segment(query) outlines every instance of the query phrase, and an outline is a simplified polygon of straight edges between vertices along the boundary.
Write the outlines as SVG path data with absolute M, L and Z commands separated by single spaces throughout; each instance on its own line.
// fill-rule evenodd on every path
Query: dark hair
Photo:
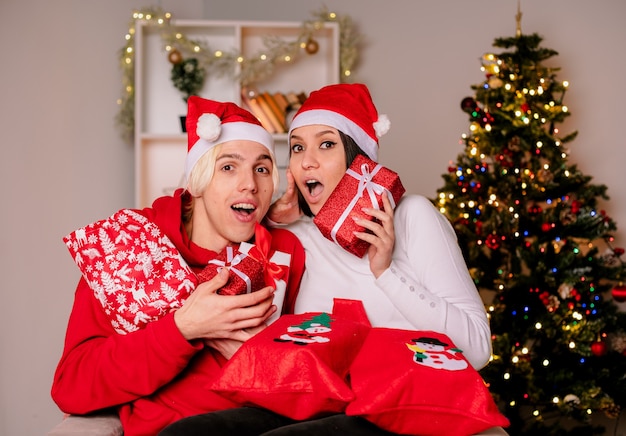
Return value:
M 362 155 L 367 156 L 365 152 L 361 149 L 353 139 L 349 136 L 340 131 L 338 131 L 341 140 L 344 146 L 344 150 L 346 161 L 346 170 L 347 170 L 357 155 Z M 313 217 L 313 214 L 301 193 L 300 190 L 297 190 L 298 200 L 299 207 L 303 214 L 309 217 Z

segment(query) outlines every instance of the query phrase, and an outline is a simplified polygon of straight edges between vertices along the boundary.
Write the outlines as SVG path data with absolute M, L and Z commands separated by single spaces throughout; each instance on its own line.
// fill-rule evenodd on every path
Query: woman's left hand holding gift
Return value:
M 373 274 L 377 278 L 391 265 L 392 255 L 395 242 L 394 219 L 394 211 L 387 195 L 382 195 L 383 206 L 384 210 L 380 210 L 373 208 L 364 209 L 364 212 L 377 219 L 371 220 L 358 219 L 356 222 L 371 232 L 354 232 L 357 237 L 371 244 L 368 249 L 368 254 L 370 265 L 370 269 Z

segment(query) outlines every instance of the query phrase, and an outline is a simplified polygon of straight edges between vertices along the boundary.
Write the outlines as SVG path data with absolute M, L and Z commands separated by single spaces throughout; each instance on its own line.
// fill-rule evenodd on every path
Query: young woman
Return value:
M 245 340 L 264 327 L 264 322 L 278 309 L 272 304 L 274 288 L 267 287 L 248 294 L 234 296 L 215 293 L 229 280 L 225 270 L 210 281 L 200 284 L 179 308 L 129 334 L 118 334 L 92 286 L 83 278 L 79 281 L 67 329 L 64 350 L 54 377 L 51 396 L 63 412 L 74 414 L 85 414 L 109 408 L 118 409 L 126 436 L 156 434 L 168 424 L 186 416 L 233 407 L 233 403 L 205 390 L 203 386 L 215 379 L 223 364 Z M 253 239 L 256 225 L 267 213 L 278 178 L 271 136 L 250 113 L 231 103 L 222 103 L 191 96 L 187 121 L 189 146 L 186 164 L 187 188 L 156 200 L 150 208 L 134 211 L 156 225 L 162 234 L 166 235 L 192 270 L 197 273 L 228 246 Z M 291 266 L 287 289 L 287 310 L 293 310 L 293 302 L 303 267 L 303 250 L 298 240 L 290 232 L 272 230 L 271 249 L 291 254 Z M 151 278 L 137 274 L 137 288 L 148 288 Z
M 387 197 L 383 197 L 384 210 L 369 208 L 364 211 L 377 221 L 356 220 L 370 232 L 356 233 L 357 237 L 371 244 L 364 258 L 357 257 L 323 236 L 311 219 L 321 209 L 357 154 L 364 154 L 376 162 L 379 144 L 377 139 L 389 129 L 389 122 L 385 115 L 379 116 L 366 87 L 361 84 L 339 84 L 325 87 L 312 93 L 294 117 L 289 131 L 290 155 L 287 192 L 271 207 L 268 218 L 275 223 L 289 224 L 286 228 L 296 234 L 304 245 L 306 256 L 305 269 L 296 303 L 296 313 L 313 312 L 332 312 L 333 298 L 362 300 L 372 326 L 414 330 L 433 330 L 447 335 L 463 353 L 473 367 L 479 369 L 488 362 L 491 351 L 490 330 L 485 308 L 469 275 L 452 227 L 424 196 L 405 195 L 393 210 Z M 304 422 L 295 422 L 262 409 L 240 408 L 227 411 L 187 418 L 167 428 L 162 435 L 226 434 L 230 431 L 243 435 L 336 434 L 389 435 L 362 418 L 340 414 Z M 484 434 L 507 434 L 498 428 Z

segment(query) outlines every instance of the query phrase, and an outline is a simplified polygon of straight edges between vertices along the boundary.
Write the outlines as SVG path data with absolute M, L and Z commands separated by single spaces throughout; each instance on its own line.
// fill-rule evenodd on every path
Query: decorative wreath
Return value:
M 340 82 L 347 82 L 351 74 L 351 70 L 357 59 L 356 45 L 360 39 L 349 16 L 340 16 L 324 8 L 312 14 L 313 18 L 303 22 L 297 40 L 289 41 L 270 35 L 264 38 L 264 50 L 256 56 L 245 58 L 234 50 L 226 51 L 208 47 L 205 43 L 189 39 L 171 24 L 172 14 L 156 7 L 133 11 L 125 46 L 120 51 L 120 64 L 122 71 L 123 94 L 118 101 L 120 108 L 115 120 L 125 140 L 132 142 L 134 134 L 134 73 L 135 69 L 134 54 L 134 41 L 135 25 L 138 20 L 162 28 L 161 36 L 168 58 L 173 65 L 171 78 L 174 86 L 182 92 L 184 100 L 189 95 L 189 88 L 200 82 L 200 88 L 205 75 L 209 73 L 213 76 L 231 75 L 244 86 L 262 80 L 271 75 L 278 64 L 295 61 L 302 53 L 302 49 L 311 55 L 319 49 L 314 38 L 315 31 L 321 28 L 325 22 L 338 22 L 340 31 Z M 180 70 L 180 64 L 188 65 L 190 61 L 196 66 L 193 77 L 182 77 L 186 70 Z

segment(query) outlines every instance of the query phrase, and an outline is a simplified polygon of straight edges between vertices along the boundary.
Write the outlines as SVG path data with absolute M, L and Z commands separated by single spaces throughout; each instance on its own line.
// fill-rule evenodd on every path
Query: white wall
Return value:
M 0 434 L 41 435 L 62 417 L 49 395 L 52 374 L 62 349 L 65 326 L 79 274 L 60 239 L 74 229 L 133 204 L 133 148 L 120 140 L 113 121 L 121 85 L 117 59 L 134 8 L 154 4 L 149 2 L 62 0 L 1 0 L 0 5 L 0 40 L 4 41 L 0 72 L 0 139 L 2 146 L 0 180 L 6 193 L 0 220 L 0 242 L 3 309 L 0 316 Z M 450 0 L 443 2 L 415 0 L 333 0 L 333 11 L 351 16 L 363 36 L 355 78 L 368 84 L 381 112 L 389 114 L 393 129 L 382 139 L 381 162 L 399 172 L 408 190 L 432 197 L 443 182 L 441 176 L 460 151 L 459 137 L 467 128 L 467 116 L 458 108 L 462 97 L 474 94 L 469 86 L 482 80 L 479 57 L 491 48 L 494 37 L 514 35 L 516 4 L 515 0 Z M 558 77 L 572 82 L 566 101 L 573 114 L 561 130 L 579 130 L 579 136 L 571 146 L 571 160 L 598 183 L 607 184 L 611 198 L 603 207 L 617 221 L 619 246 L 626 246 L 626 185 L 622 180 L 626 156 L 623 128 L 626 58 L 624 53 L 626 4 L 623 0 L 588 1 L 582 0 L 523 1 L 523 31 L 544 35 L 544 45 L 561 53 L 552 63 L 563 68 Z M 262 1 L 168 0 L 156 2 L 179 18 L 244 19 L 303 21 L 325 3 L 321 1 L 266 0 Z

